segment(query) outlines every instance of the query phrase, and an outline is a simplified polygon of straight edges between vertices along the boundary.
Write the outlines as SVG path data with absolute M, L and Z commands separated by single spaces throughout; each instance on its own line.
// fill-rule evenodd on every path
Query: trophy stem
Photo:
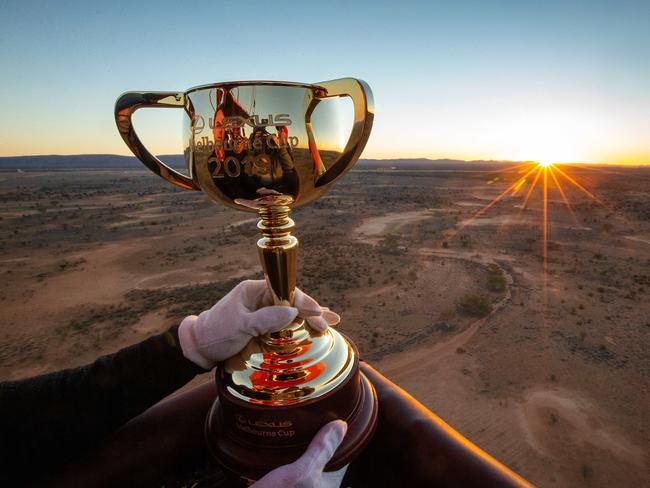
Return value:
M 290 234 L 295 229 L 295 222 L 289 217 L 290 209 L 287 205 L 273 205 L 260 208 L 258 212 L 261 219 L 257 224 L 263 236 L 257 243 L 259 256 L 274 305 L 293 305 L 294 292 L 296 283 L 296 278 L 298 239 Z M 263 335 L 260 339 L 269 350 L 281 350 L 294 347 L 297 341 L 304 339 L 307 333 L 302 319 L 297 318 L 288 324 L 280 331 Z
M 259 255 L 267 283 L 269 287 L 275 305 L 292 305 L 296 281 L 298 239 L 290 234 L 295 228 L 295 222 L 289 217 L 290 207 L 283 205 L 275 205 L 258 209 L 260 220 L 257 225 L 263 236 L 257 243 Z

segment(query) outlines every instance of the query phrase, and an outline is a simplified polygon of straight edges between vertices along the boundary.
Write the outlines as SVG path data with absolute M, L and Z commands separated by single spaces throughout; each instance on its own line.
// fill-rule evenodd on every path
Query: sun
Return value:
M 536 188 L 541 188 L 542 211 L 541 215 L 542 241 L 543 245 L 542 254 L 543 302 L 547 304 L 548 281 L 549 221 L 549 194 L 551 189 L 558 193 L 572 217 L 576 228 L 582 227 L 568 198 L 564 186 L 571 186 L 577 189 L 604 208 L 613 215 L 615 211 L 591 192 L 571 175 L 570 164 L 557 162 L 557 159 L 546 158 L 535 161 L 530 160 L 500 169 L 496 173 L 503 173 L 516 171 L 516 176 L 504 190 L 484 206 L 479 209 L 470 219 L 466 220 L 457 227 L 451 236 L 451 238 L 459 234 L 462 229 L 472 221 L 478 218 L 501 200 L 517 196 L 522 198 L 522 202 L 519 206 L 518 219 L 528 207 L 528 203 Z
M 556 137 L 542 137 L 540 140 L 532 141 L 525 139 L 518 141 L 518 145 L 509 155 L 509 160 L 514 161 L 529 162 L 534 162 L 541 167 L 550 167 L 557 164 L 574 163 L 586 160 L 583 149 L 571 139 Z

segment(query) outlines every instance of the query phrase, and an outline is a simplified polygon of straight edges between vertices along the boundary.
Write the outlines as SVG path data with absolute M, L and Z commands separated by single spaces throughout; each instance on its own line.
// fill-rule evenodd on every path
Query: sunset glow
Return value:
M 548 298 L 549 254 L 549 202 L 551 193 L 557 193 L 566 208 L 570 213 L 576 228 L 580 225 L 566 192 L 566 188 L 575 188 L 591 200 L 612 213 L 616 212 L 563 168 L 559 164 L 546 161 L 533 162 L 507 167 L 498 173 L 504 173 L 514 171 L 522 175 L 485 205 L 478 210 L 473 216 L 461 225 L 448 237 L 452 239 L 459 235 L 462 230 L 473 221 L 482 216 L 499 202 L 506 198 L 522 198 L 517 217 L 512 223 L 516 224 L 522 217 L 524 212 L 531 203 L 541 204 L 542 210 L 539 223 L 539 228 L 542 239 L 542 264 L 541 268 L 543 287 L 543 298 L 545 304 Z M 499 229 L 499 233 L 504 231 L 505 224 Z M 538 197 L 542 201 L 534 201 Z
M 0 156 L 50 154 L 130 154 L 115 129 L 112 111 L 116 98 L 126 90 L 183 90 L 205 83 L 232 80 L 285 80 L 312 83 L 349 76 L 364 79 L 373 89 L 376 109 L 373 130 L 362 157 L 382 159 L 414 158 L 612 164 L 650 164 L 650 64 L 650 31 L 647 27 L 650 6 L 592 5 L 588 9 L 562 4 L 520 2 L 510 8 L 496 8 L 488 2 L 477 2 L 470 8 L 457 3 L 415 2 L 405 9 L 396 2 L 350 3 L 342 13 L 338 7 L 322 8 L 315 23 L 313 10 L 304 5 L 257 4 L 248 6 L 197 1 L 191 31 L 165 9 L 149 2 L 128 5 L 129 16 L 114 1 L 97 8 L 86 3 L 72 5 L 15 3 L 5 9 L 0 24 L 6 41 L 0 45 L 0 63 L 8 68 L 0 81 L 5 93 L 11 93 L 0 119 Z M 153 154 L 181 154 L 182 145 L 183 110 L 144 110 L 135 115 L 135 128 Z M 223 43 L 227 38 L 241 41 L 243 51 L 211 60 L 199 46 Z M 255 52 L 260 42 L 274 44 L 274 39 L 252 41 L 274 25 L 284 25 L 282 33 L 268 34 L 281 40 L 282 51 L 271 55 Z M 139 52 L 138 67 L 125 67 L 125 53 Z M 343 126 L 337 146 L 344 146 L 348 128 Z M 220 19 L 217 39 L 212 39 L 215 15 Z M 246 18 L 246 31 L 257 35 L 243 36 L 241 21 Z

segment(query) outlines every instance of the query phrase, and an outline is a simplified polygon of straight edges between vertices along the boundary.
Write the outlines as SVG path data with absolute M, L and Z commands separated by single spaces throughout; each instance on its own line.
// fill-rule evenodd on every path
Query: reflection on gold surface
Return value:
M 115 115 L 120 133 L 128 146 L 143 163 L 158 175 L 183 188 L 203 191 L 215 201 L 240 210 L 257 213 L 260 217 L 258 227 L 262 235 L 257 244 L 259 257 L 275 305 L 292 305 L 296 283 L 298 240 L 292 235 L 295 225 L 289 214 L 292 209 L 319 198 L 357 162 L 369 137 L 374 115 L 372 92 L 364 81 L 349 78 L 310 84 L 260 81 L 219 83 L 192 88 L 184 93 L 156 92 L 123 94 L 116 104 Z M 234 396 L 247 402 L 270 405 L 286 405 L 304 401 L 324 395 L 347 379 L 353 372 L 355 353 L 343 336 L 332 328 L 321 334 L 311 330 L 304 320 L 298 319 L 280 331 L 253 339 L 242 352 L 225 363 L 223 373 L 225 385 Z M 184 175 L 168 167 L 148 152 L 141 143 L 132 125 L 131 115 L 140 107 L 182 107 L 186 113 L 184 141 L 188 175 Z M 348 99 L 348 112 L 345 106 L 341 99 Z
M 116 103 L 115 115 L 120 133 L 131 150 L 150 169 L 177 186 L 203 191 L 215 200 L 242 210 L 255 211 L 256 207 L 274 205 L 270 194 L 292 197 L 291 208 L 313 201 L 323 195 L 337 179 L 347 172 L 358 158 L 368 139 L 374 115 L 372 93 L 364 81 L 348 78 L 312 84 L 258 81 L 220 83 L 192 88 L 186 92 L 132 92 L 123 94 Z M 170 107 L 183 108 L 186 114 L 184 139 L 188 174 L 184 175 L 167 166 L 149 152 L 141 143 L 132 124 L 132 114 L 141 107 Z M 263 197 L 259 205 L 253 203 Z
M 290 405 L 323 395 L 333 389 L 351 373 L 354 361 L 354 351 L 340 334 L 331 328 L 321 335 L 309 329 L 304 320 L 299 320 L 285 330 L 260 338 L 254 338 L 242 352 L 223 364 L 226 388 L 236 397 L 249 402 L 270 405 Z

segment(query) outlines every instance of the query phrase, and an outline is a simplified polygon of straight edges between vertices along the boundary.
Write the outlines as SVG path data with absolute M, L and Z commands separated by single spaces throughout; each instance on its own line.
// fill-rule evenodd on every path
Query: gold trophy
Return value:
M 297 238 L 291 235 L 295 225 L 289 215 L 292 209 L 321 197 L 350 169 L 360 156 L 370 134 L 374 112 L 372 93 L 367 84 L 361 80 L 346 78 L 314 84 L 262 81 L 226 82 L 195 87 L 183 92 L 131 92 L 123 94 L 116 103 L 115 116 L 120 133 L 130 149 L 153 172 L 182 188 L 203 191 L 214 200 L 240 210 L 258 213 L 261 236 L 257 243 L 259 255 L 269 289 L 276 305 L 292 305 L 296 280 Z M 292 462 L 300 456 L 318 430 L 328 421 L 340 418 L 348 422 L 348 433 L 326 469 L 335 471 L 350 462 L 368 442 L 375 428 L 377 416 L 377 399 L 372 385 L 359 369 L 358 350 L 348 339 L 332 327 L 322 333 L 312 330 L 304 319 L 299 317 L 280 331 L 252 339 L 244 350 L 219 366 L 216 372 L 218 395 L 206 419 L 206 440 L 213 457 L 229 471 L 249 480 L 257 479 L 275 467 Z M 188 172 L 186 176 L 167 166 L 149 152 L 140 141 L 132 125 L 132 114 L 141 107 L 174 107 L 184 109 L 186 116 L 184 150 Z M 352 106 L 347 118 L 345 102 Z

